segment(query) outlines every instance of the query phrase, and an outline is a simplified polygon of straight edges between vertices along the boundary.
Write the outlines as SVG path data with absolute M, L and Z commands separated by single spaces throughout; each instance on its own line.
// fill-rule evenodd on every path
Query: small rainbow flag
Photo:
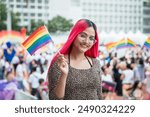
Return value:
M 135 42 L 134 42 L 130 39 L 128 37 L 127 42 L 127 46 L 130 47 L 135 47 L 136 46 Z
M 51 41 L 53 42 L 51 37 L 46 27 L 44 26 L 42 26 L 40 27 L 33 32 L 22 44 L 32 56 L 35 52 L 37 50 L 45 45 Z
M 150 49 L 150 37 L 145 41 L 144 46 L 145 48 Z

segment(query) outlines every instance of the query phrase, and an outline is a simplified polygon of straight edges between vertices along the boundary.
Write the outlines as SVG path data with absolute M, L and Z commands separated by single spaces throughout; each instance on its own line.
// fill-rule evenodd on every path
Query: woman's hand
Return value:
M 64 55 L 63 54 L 59 54 L 58 58 L 57 59 L 57 65 L 60 70 L 61 70 L 63 76 L 64 75 L 68 75 L 69 69 L 68 62 Z

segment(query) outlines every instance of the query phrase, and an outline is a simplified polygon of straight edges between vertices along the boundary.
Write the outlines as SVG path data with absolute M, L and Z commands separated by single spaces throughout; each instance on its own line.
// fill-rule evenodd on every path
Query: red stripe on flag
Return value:
M 26 45 L 26 42 L 27 44 L 30 40 L 30 38 L 35 37 L 33 36 L 40 32 L 43 32 L 45 30 L 45 26 L 42 26 L 40 27 L 31 34 L 28 39 L 27 39 L 21 44 Z

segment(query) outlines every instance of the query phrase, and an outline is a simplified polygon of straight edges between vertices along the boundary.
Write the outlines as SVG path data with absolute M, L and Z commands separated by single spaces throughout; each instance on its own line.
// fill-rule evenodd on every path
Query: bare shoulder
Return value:
M 87 57 L 93 65 L 95 65 L 99 67 L 100 69 L 100 62 L 97 58 Z
M 99 62 L 98 59 L 87 56 L 87 57 L 90 61 L 91 62 L 96 62 L 94 61 Z
M 90 62 L 90 64 L 91 62 L 93 66 L 95 63 L 95 58 L 94 58 L 87 56 L 86 56 Z M 97 63 L 96 62 L 96 64 L 97 64 Z

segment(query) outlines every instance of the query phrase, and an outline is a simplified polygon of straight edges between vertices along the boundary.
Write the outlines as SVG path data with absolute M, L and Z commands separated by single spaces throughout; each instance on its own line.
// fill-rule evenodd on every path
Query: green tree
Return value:
M 3 4 L 0 0 L 0 30 L 6 30 L 7 28 L 6 24 L 7 22 L 7 9 L 5 4 Z M 12 30 L 16 30 L 20 31 L 20 26 L 18 25 L 19 21 L 19 20 L 16 13 L 11 12 L 11 17 L 12 21 L 11 25 L 12 23 Z
M 51 20 L 48 21 L 48 28 L 49 32 L 55 33 L 60 32 L 65 32 L 70 30 L 70 29 L 73 25 L 71 20 L 68 20 L 60 16 L 57 16 L 55 17 Z
M 7 10 L 5 5 L 0 1 L 0 30 L 6 30 L 6 24 L 5 24 L 7 17 Z
M 12 11 L 11 15 L 12 23 L 12 30 L 15 30 L 20 31 L 20 27 L 21 28 L 18 23 L 19 23 L 19 19 L 17 13 L 13 13 Z
M 36 22 L 35 20 L 31 20 L 31 31 L 26 33 L 30 34 L 31 33 L 39 27 L 45 24 L 44 23 L 44 22 L 40 20 Z

